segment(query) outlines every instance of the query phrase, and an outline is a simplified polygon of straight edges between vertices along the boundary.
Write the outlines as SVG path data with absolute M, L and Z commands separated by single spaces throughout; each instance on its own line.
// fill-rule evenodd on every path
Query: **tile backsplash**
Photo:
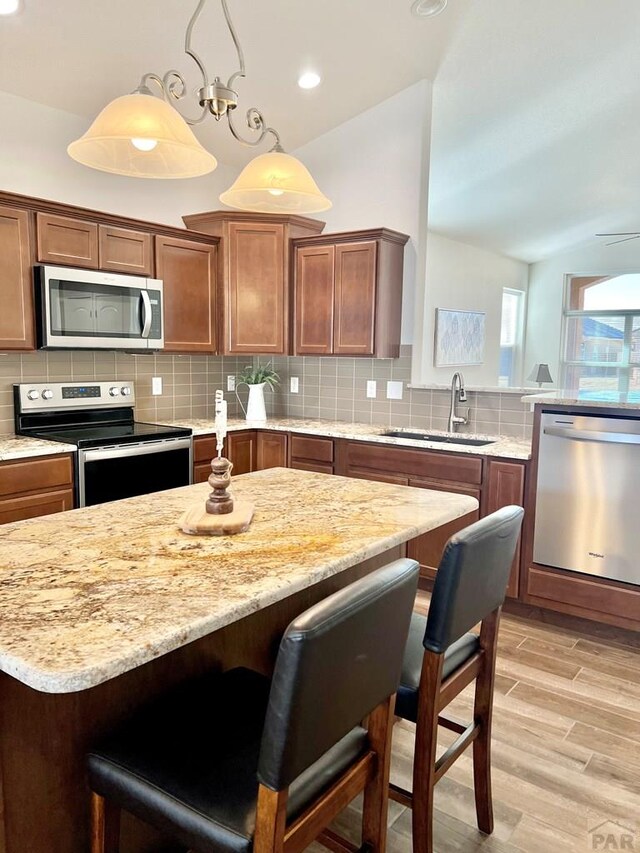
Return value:
M 266 392 L 267 410 L 274 416 L 329 419 L 425 429 L 447 430 L 450 394 L 447 390 L 407 388 L 411 375 L 411 356 L 405 355 L 397 359 L 277 357 L 272 360 L 274 368 L 280 375 L 281 385 L 273 394 Z M 519 393 L 501 393 L 497 389 L 495 393 L 467 391 L 468 402 L 458 405 L 458 414 L 470 407 L 470 423 L 460 428 L 459 432 L 495 434 L 527 439 L 531 437 L 533 418 L 528 405 L 521 402 Z M 403 383 L 403 400 L 387 400 L 386 393 L 388 380 Z M 375 399 L 366 398 L 367 380 L 375 380 L 378 394 Z M 290 393 L 290 377 L 299 377 L 299 393 Z
M 18 382 L 39 381 L 131 379 L 135 382 L 137 420 L 158 421 L 196 418 L 213 418 L 215 389 L 226 389 L 226 375 L 238 375 L 251 360 L 247 357 L 218 357 L 202 355 L 135 355 L 118 352 L 69 351 L 40 351 L 32 353 L 0 355 L 0 435 L 14 432 L 12 384 Z M 281 378 L 281 385 L 275 392 L 266 394 L 267 412 L 273 416 L 329 419 L 425 429 L 446 430 L 449 407 L 449 392 L 441 389 L 410 389 L 411 356 L 405 355 L 398 359 L 275 357 L 272 361 Z M 531 437 L 533 415 L 517 393 L 467 392 L 468 400 L 462 407 L 470 407 L 470 422 L 461 432 L 496 434 L 524 438 Z M 403 383 L 403 400 L 390 400 L 386 397 L 386 381 Z M 241 415 L 235 394 L 225 391 L 230 416 Z M 163 378 L 163 395 L 151 396 L 151 380 L 154 376 Z M 366 398 L 366 382 L 374 379 L 377 384 L 377 399 Z M 294 376 L 299 378 L 299 393 L 291 393 L 289 379 Z M 240 391 L 244 401 L 247 393 Z
M 215 389 L 226 388 L 226 375 L 237 375 L 248 362 L 248 358 L 214 357 L 203 355 L 134 355 L 120 352 L 68 351 L 40 351 L 32 353 L 0 355 L 0 434 L 14 433 L 13 383 L 46 380 L 61 382 L 67 380 L 134 380 L 135 386 L 137 419 L 158 422 L 169 420 L 213 417 Z M 156 397 L 151 394 L 151 377 L 163 377 L 163 394 Z M 226 394 L 230 416 L 239 413 L 235 394 Z

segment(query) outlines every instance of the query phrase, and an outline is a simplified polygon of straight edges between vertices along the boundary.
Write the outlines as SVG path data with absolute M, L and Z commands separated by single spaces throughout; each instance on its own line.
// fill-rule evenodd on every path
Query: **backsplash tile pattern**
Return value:
M 226 389 L 226 375 L 237 375 L 252 359 L 245 357 L 218 357 L 202 355 L 134 355 L 118 352 L 68 351 L 39 351 L 31 353 L 0 354 L 0 434 L 12 434 L 14 429 L 12 384 L 16 382 L 39 381 L 133 379 L 135 383 L 137 419 L 157 422 L 195 418 L 213 418 L 215 389 Z M 275 416 L 329 419 L 428 429 L 446 430 L 449 408 L 449 392 L 439 389 L 409 389 L 411 358 L 406 355 L 398 359 L 372 359 L 301 357 L 275 357 L 273 363 L 281 378 L 281 385 L 274 393 L 266 392 L 267 412 Z M 531 438 L 533 415 L 516 393 L 468 392 L 468 401 L 463 407 L 470 407 L 470 423 L 459 431 Z M 388 380 L 401 381 L 404 386 L 402 401 L 386 400 L 386 384 Z M 235 393 L 225 391 L 230 416 L 242 415 Z M 163 395 L 151 396 L 151 379 L 154 375 L 163 378 Z M 377 382 L 377 399 L 366 398 L 366 382 L 371 379 Z M 289 393 L 290 376 L 299 377 L 299 394 Z M 243 402 L 247 399 L 245 389 L 240 391 Z
M 203 355 L 133 355 L 121 352 L 67 351 L 40 351 L 31 353 L 0 355 L 0 434 L 14 433 L 13 383 L 48 379 L 57 382 L 68 380 L 79 381 L 118 379 L 134 381 L 136 397 L 136 419 L 155 422 L 169 420 L 214 417 L 214 395 L 217 388 L 226 388 L 226 375 L 237 375 L 247 362 L 247 358 L 215 357 Z M 151 380 L 154 376 L 163 378 L 163 395 L 151 396 Z M 239 410 L 235 394 L 226 394 L 231 417 L 237 415 Z
M 414 427 L 422 429 L 447 430 L 450 393 L 442 389 L 410 389 L 411 357 L 406 355 L 396 359 L 277 357 L 273 359 L 273 366 L 280 376 L 282 385 L 272 394 L 266 391 L 267 411 L 275 416 L 314 418 L 382 424 L 400 427 Z M 494 434 L 520 438 L 531 438 L 533 415 L 517 393 L 492 393 L 467 391 L 468 402 L 458 406 L 458 413 L 470 407 L 470 423 L 460 428 L 460 432 Z M 387 400 L 386 395 L 387 383 L 390 379 L 404 384 L 402 400 Z M 366 398 L 366 380 L 375 380 L 377 384 L 377 399 Z M 289 380 L 293 376 L 299 377 L 299 393 L 291 394 Z

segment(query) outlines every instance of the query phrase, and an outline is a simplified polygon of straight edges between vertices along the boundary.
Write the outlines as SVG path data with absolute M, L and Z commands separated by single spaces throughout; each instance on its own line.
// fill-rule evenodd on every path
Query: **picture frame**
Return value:
M 434 355 L 434 367 L 473 365 L 479 365 L 484 363 L 485 332 L 485 312 L 452 309 L 436 308 Z

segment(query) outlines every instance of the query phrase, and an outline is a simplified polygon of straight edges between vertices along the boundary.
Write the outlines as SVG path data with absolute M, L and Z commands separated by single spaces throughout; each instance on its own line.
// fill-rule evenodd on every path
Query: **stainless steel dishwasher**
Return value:
M 640 419 L 543 413 L 541 419 L 534 542 L 534 559 L 536 563 L 614 579 L 640 585 Z

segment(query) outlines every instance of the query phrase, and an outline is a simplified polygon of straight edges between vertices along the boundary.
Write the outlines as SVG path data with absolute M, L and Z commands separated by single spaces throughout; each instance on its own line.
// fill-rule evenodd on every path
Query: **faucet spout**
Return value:
M 448 432 L 455 432 L 457 426 L 469 423 L 469 409 L 467 409 L 467 416 L 463 417 L 456 414 L 456 402 L 466 402 L 467 398 L 464 383 L 464 378 L 461 372 L 456 371 L 453 376 L 451 384 L 450 405 L 448 424 Z

